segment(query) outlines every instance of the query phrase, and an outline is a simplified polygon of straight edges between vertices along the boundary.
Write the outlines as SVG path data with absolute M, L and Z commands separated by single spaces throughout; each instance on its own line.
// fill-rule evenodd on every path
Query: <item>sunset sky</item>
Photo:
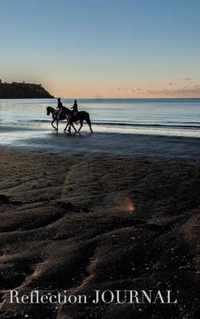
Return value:
M 194 97 L 200 97 L 200 0 L 185 1 L 181 0 L 43 0 L 0 0 L 0 37 L 1 41 L 0 62 L 0 78 L 6 81 L 25 81 L 41 83 L 57 96 L 66 97 Z

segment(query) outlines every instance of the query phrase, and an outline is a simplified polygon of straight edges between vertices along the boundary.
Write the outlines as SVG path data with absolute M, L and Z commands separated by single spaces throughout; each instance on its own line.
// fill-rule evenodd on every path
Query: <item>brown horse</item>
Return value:
M 90 118 L 89 113 L 85 112 L 86 111 L 81 111 L 74 115 L 73 111 L 65 107 L 63 107 L 62 111 L 58 119 L 58 111 L 52 107 L 48 106 L 47 109 L 47 115 L 53 114 L 52 115 L 53 120 L 52 120 L 51 124 L 54 129 L 58 130 L 58 124 L 60 120 L 67 120 L 67 124 L 64 130 L 66 133 L 66 131 L 68 127 L 68 131 L 71 135 L 71 128 L 72 126 L 75 132 L 75 133 L 79 133 L 83 125 L 84 121 L 88 124 L 91 134 L 93 133 L 91 122 Z M 77 131 L 74 125 L 74 123 L 75 123 L 78 122 L 80 123 L 80 126 L 78 130 Z M 54 126 L 54 122 L 58 123 L 57 124 L 56 127 Z

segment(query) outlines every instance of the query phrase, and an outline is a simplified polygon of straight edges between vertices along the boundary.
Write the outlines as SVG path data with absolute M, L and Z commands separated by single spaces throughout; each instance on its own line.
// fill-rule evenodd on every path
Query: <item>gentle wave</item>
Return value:
M 172 125 L 166 124 L 147 124 L 129 123 L 111 122 L 94 122 L 95 125 L 104 125 L 115 126 L 132 127 L 149 127 L 168 128 L 200 128 L 200 122 L 199 125 L 185 125 L 184 123 L 182 124 L 170 124 Z
M 107 121 L 106 121 L 93 121 L 92 123 L 95 125 L 111 126 L 130 127 L 143 127 L 164 128 L 185 128 L 196 129 L 200 128 L 200 122 L 181 122 L 174 124 L 170 122 L 166 122 L 167 124 L 146 123 L 143 124 L 139 123 L 120 122 L 116 121 L 115 122 Z M 27 123 L 50 123 L 50 120 L 29 120 L 31 121 L 27 121 Z M 27 124 L 22 121 L 18 121 L 18 123 L 22 123 Z

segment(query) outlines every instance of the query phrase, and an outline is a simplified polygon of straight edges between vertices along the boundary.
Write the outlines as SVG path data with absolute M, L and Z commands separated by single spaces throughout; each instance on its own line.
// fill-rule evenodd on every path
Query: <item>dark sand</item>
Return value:
M 157 156 L 161 158 L 178 158 L 189 159 L 200 158 L 200 142 L 199 138 L 173 136 L 145 135 L 131 134 L 109 133 L 96 133 L 91 135 L 86 132 L 81 133 L 81 135 L 71 136 L 63 133 L 61 128 L 58 135 L 54 130 L 26 130 L 18 128 L 17 129 L 0 127 L 1 138 L 0 143 L 4 143 L 7 145 L 16 146 L 17 148 L 41 150 L 44 151 L 58 153 L 63 153 L 67 155 L 82 154 L 95 154 L 95 153 L 119 155 L 138 156 L 144 156 L 153 157 Z
M 190 160 L 161 159 L 149 157 L 138 158 L 95 154 L 66 156 L 55 154 L 16 151 L 1 148 L 0 160 L 0 293 L 2 304 L 0 311 L 0 318 L 68 319 L 153 318 L 186 318 L 191 319 L 200 318 L 199 293 L 200 252 L 199 231 L 200 207 L 200 161 Z M 92 295 L 94 289 L 164 289 L 171 289 L 178 298 L 178 305 L 128 305 L 105 305 L 101 304 L 73 305 L 19 305 L 6 302 L 8 290 L 17 287 L 22 294 L 32 289 L 69 290 L 69 294 L 83 294 Z

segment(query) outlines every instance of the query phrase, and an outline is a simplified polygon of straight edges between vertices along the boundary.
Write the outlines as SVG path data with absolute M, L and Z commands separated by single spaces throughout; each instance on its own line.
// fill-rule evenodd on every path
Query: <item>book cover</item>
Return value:
M 200 184 L 200 107 L 199 34 L 200 3 L 194 0 L 187 2 L 176 0 L 163 1 L 111 0 L 62 0 L 58 1 L 44 0 L 2 0 L 0 14 L 0 36 L 1 42 L 0 79 L 0 319 L 170 319 L 200 319 L 199 287 L 200 258 L 199 254 Z

